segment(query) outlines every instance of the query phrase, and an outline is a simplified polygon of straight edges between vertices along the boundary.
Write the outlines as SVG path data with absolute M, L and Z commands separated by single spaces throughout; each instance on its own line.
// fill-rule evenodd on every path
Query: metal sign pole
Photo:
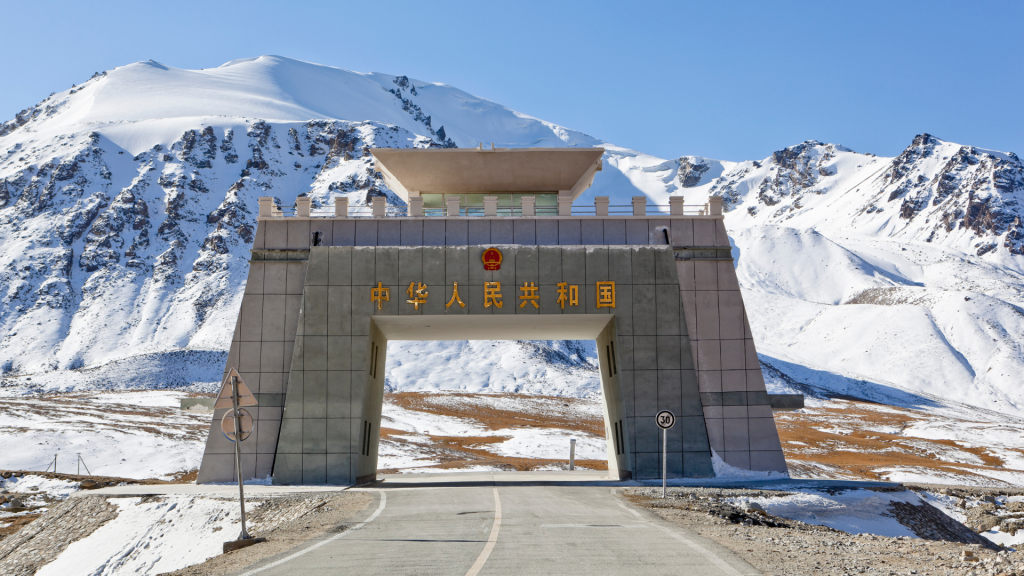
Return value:
M 656 423 L 663 431 L 663 437 L 662 441 L 663 451 L 663 490 L 662 497 L 666 499 L 667 471 L 667 430 L 673 427 L 675 422 L 675 416 L 670 411 L 664 410 L 657 414 L 656 419 Z
M 667 470 L 667 428 L 663 428 L 663 498 L 666 498 Z
M 235 439 L 235 454 L 238 483 L 240 499 L 241 519 L 241 532 L 239 536 L 239 540 L 247 540 L 251 538 L 247 532 L 246 527 L 246 517 L 245 513 L 243 479 L 240 456 L 240 443 L 242 438 L 241 427 L 241 417 L 239 411 L 239 389 L 237 376 L 231 376 Z

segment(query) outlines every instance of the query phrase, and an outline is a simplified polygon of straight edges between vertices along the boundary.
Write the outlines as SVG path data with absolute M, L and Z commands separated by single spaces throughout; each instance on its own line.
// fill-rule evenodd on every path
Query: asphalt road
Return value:
M 595 486 L 458 486 L 454 487 L 408 487 L 373 490 L 379 500 L 349 530 L 264 561 L 240 573 L 248 576 L 321 575 L 456 575 L 479 576 L 516 574 L 659 575 L 666 574 L 694 576 L 759 574 L 756 570 L 726 549 L 687 530 L 664 521 L 644 510 L 635 508 L 613 493 L 614 488 Z

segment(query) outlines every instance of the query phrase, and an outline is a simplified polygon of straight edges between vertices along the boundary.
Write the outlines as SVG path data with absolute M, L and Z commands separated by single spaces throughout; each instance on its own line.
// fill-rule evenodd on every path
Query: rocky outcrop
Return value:
M 687 156 L 679 159 L 679 167 L 677 177 L 680 187 L 685 188 L 691 188 L 699 185 L 704 174 L 708 171 L 710 167 L 706 159 Z
M 903 502 L 890 502 L 890 510 L 899 523 L 909 528 L 920 538 L 928 540 L 947 541 L 979 545 L 994 551 L 1001 550 L 998 546 L 924 501 L 919 505 Z

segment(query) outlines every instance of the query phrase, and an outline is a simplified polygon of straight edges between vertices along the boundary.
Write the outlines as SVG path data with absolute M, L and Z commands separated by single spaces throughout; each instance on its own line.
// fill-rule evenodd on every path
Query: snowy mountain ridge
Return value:
M 809 141 L 780 150 L 759 161 L 732 162 L 692 156 L 664 159 L 629 150 L 517 112 L 446 85 L 381 74 L 365 74 L 265 55 L 197 72 L 145 61 L 103 72 L 22 112 L 0 127 L 0 372 L 4 386 L 60 388 L 115 384 L 119 368 L 159 358 L 176 385 L 206 370 L 216 379 L 239 306 L 259 196 L 274 195 L 287 206 L 302 192 L 322 207 L 345 195 L 356 206 L 382 195 L 399 204 L 375 171 L 368 150 L 373 147 L 574 146 L 604 146 L 606 167 L 578 203 L 604 195 L 621 205 L 639 193 L 662 205 L 670 195 L 686 195 L 688 204 L 702 204 L 710 194 L 724 196 L 740 279 L 763 361 L 796 377 L 846 386 L 852 381 L 887 383 L 1013 413 L 1024 413 L 1024 394 L 1011 378 L 1020 371 L 1024 343 L 1021 210 L 1024 170 L 1017 155 L 955 144 L 922 133 L 895 159 L 857 153 L 839 145 Z M 445 353 L 483 355 L 463 377 L 469 389 L 520 390 L 588 394 L 595 380 L 589 362 L 550 352 L 560 344 L 502 344 L 490 352 L 451 342 Z M 389 385 L 401 390 L 439 387 L 433 365 L 388 364 Z M 140 385 L 160 385 L 160 370 L 144 371 Z M 197 351 L 186 368 L 172 369 L 181 351 Z

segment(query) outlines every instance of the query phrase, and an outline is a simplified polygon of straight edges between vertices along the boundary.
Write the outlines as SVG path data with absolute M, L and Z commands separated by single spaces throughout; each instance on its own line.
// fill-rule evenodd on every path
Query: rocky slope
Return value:
M 219 373 L 240 299 L 259 195 L 275 195 L 286 207 L 302 192 L 325 210 L 341 195 L 357 206 L 380 194 L 398 203 L 374 170 L 368 150 L 374 147 L 469 147 L 492 142 L 499 146 L 605 146 L 605 168 L 579 203 L 607 194 L 618 205 L 641 193 L 660 204 L 680 193 L 697 205 L 712 194 L 724 196 L 753 329 L 778 387 L 800 385 L 892 395 L 904 388 L 1014 413 L 1024 412 L 1024 393 L 1011 380 L 1020 369 L 1024 339 L 1021 209 L 1024 169 L 1017 155 L 953 144 L 923 133 L 897 158 L 882 158 L 811 140 L 756 161 L 732 162 L 691 156 L 662 160 L 527 116 L 445 85 L 380 74 L 363 74 L 265 55 L 195 72 L 146 61 L 107 71 L 23 111 L 0 127 L 0 375 L 6 387 L 167 386 L 213 379 Z M 550 345 L 501 344 L 476 375 L 474 388 L 506 385 L 490 376 L 505 358 L 527 356 L 559 368 L 531 376 L 533 390 L 546 378 L 566 394 L 591 391 L 592 367 L 581 355 L 566 355 Z M 389 366 L 390 386 L 429 389 L 429 371 L 406 366 Z M 563 390 L 566 370 L 576 384 Z

